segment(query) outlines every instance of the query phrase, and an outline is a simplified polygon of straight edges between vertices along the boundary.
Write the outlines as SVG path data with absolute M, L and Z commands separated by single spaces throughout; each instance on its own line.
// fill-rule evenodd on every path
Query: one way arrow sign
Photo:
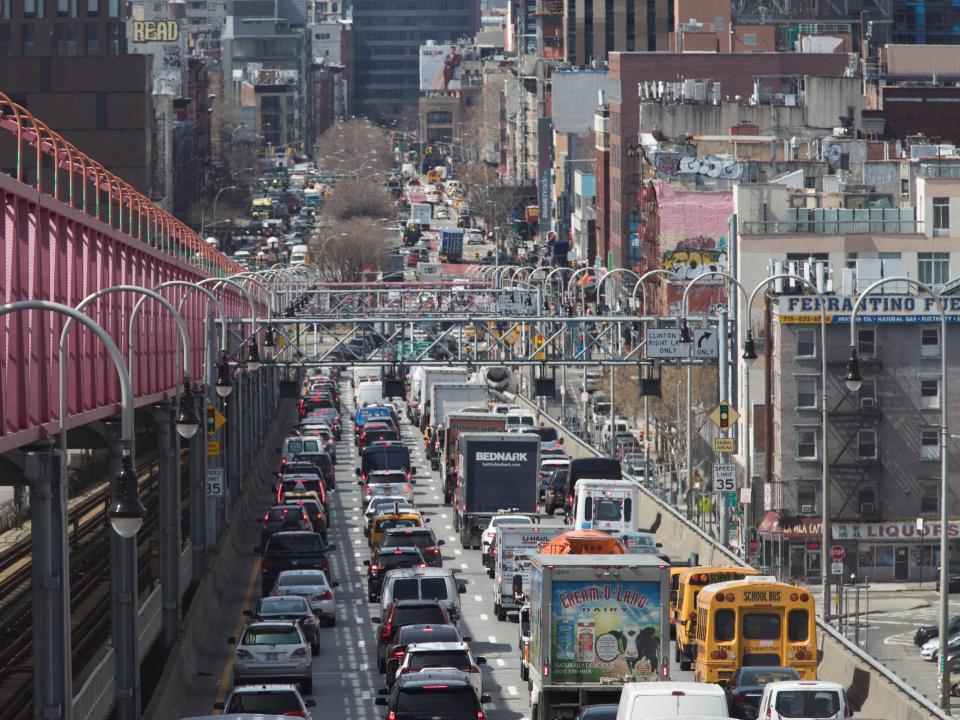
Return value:
M 690 357 L 697 359 L 718 358 L 718 334 L 715 328 L 694 329 L 692 346 L 690 349 Z

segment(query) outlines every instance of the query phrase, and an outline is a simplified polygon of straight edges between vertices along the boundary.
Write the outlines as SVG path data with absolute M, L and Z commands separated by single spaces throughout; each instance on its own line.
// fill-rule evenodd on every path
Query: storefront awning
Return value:
M 777 511 L 767 511 L 758 528 L 758 533 L 775 535 L 787 540 L 812 540 L 821 538 L 822 530 L 822 522 L 820 517 L 782 517 Z

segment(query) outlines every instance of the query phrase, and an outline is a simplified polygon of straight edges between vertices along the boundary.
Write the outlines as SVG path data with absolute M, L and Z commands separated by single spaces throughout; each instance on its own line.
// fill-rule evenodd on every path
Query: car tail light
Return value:
M 305 711 L 301 711 L 297 710 L 298 711 L 287 711 L 283 713 L 283 717 L 297 717 L 306 719 L 308 716 Z
M 408 479 L 412 477 L 412 471 L 409 469 L 407 469 L 406 474 Z
M 253 659 L 253 655 L 249 652 L 243 649 L 238 649 L 236 652 L 237 657 L 244 660 L 248 660 Z
M 765 720 L 772 720 L 772 708 L 768 706 L 765 718 Z
M 382 639 L 386 639 L 390 637 L 392 633 L 392 627 L 389 623 L 383 626 L 380 631 L 380 636 Z
M 378 564 L 370 564 L 369 568 L 371 572 L 376 572 L 380 570 L 381 566 Z
M 280 593 L 278 589 L 274 588 L 275 589 L 271 590 L 270 595 L 272 597 L 279 597 Z
M 321 601 L 324 600 L 332 600 L 333 598 L 332 592 L 329 590 L 325 590 L 320 593 L 313 596 L 313 600 Z
M 479 667 L 475 665 L 470 665 L 472 666 L 468 666 L 461 668 L 459 668 L 466 672 L 480 672 L 480 671 Z
M 387 720 L 396 720 L 396 714 L 394 711 L 390 711 Z
M 281 460 L 281 465 L 286 465 L 287 462 L 285 457 L 282 457 Z
M 307 618 L 303 620 L 303 624 L 306 625 L 312 625 L 316 624 L 316 621 L 313 615 L 312 615 Z
M 366 495 L 370 495 L 371 493 L 371 489 L 369 486 L 365 486 L 364 489 L 364 494 Z
M 486 716 L 483 710 L 478 710 L 477 713 L 477 720 L 485 720 Z
M 419 564 L 419 568 L 425 568 L 428 566 L 424 563 L 420 563 L 422 564 Z
M 427 551 L 434 554 L 440 554 L 440 548 L 436 546 L 428 548 L 427 547 Z
M 798 593 L 791 593 L 789 597 L 791 602 L 797 602 L 797 601 L 799 597 Z
M 398 658 L 403 658 L 405 654 L 405 649 L 398 649 L 393 652 L 392 656 L 395 658 L 400 659 Z
M 291 653 L 291 658 L 303 658 L 307 656 L 307 652 L 305 648 L 298 648 Z
M 269 513 L 266 513 L 263 518 L 263 521 L 265 525 L 268 522 L 269 518 Z

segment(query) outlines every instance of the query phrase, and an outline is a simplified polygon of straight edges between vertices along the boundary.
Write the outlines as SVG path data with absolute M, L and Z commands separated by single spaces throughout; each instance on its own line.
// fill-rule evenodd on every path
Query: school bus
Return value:
M 697 597 L 701 589 L 712 584 L 761 574 L 756 569 L 737 566 L 698 566 L 689 568 L 683 568 L 678 577 L 677 594 L 675 605 L 675 614 L 671 617 L 675 627 L 676 642 L 675 647 L 675 661 L 679 663 L 682 670 L 690 670 L 696 656 Z
M 695 682 L 727 682 L 740 666 L 793 666 L 803 680 L 816 680 L 817 653 L 814 600 L 808 591 L 790 584 L 778 582 L 771 576 L 754 576 L 705 586 L 699 593 L 697 600 L 697 629 Z

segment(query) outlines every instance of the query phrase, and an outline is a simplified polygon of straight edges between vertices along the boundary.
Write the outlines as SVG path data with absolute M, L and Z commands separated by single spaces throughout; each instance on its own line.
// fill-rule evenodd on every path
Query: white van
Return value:
M 765 687 L 760 702 L 757 717 L 772 720 L 786 720 L 790 718 L 827 719 L 845 718 L 853 716 L 843 688 L 840 684 L 823 681 L 782 681 L 769 683 Z
M 600 433 L 600 442 L 605 445 L 610 442 L 617 433 L 630 433 L 630 427 L 627 420 L 620 418 L 615 418 L 612 423 L 609 419 L 603 424 Z
M 358 383 L 354 396 L 354 400 L 357 408 L 361 408 L 372 403 L 380 403 L 384 401 L 383 392 L 383 385 L 382 381 L 366 380 Z
M 664 681 L 666 682 L 640 682 L 624 684 L 616 716 L 616 720 L 639 720 L 688 717 L 709 718 L 729 718 L 726 695 L 718 684 Z
M 309 251 L 308 246 L 304 244 L 299 244 L 293 246 L 290 252 L 290 263 L 292 264 L 305 262 Z
M 574 527 L 578 530 L 596 530 L 610 533 L 615 535 L 626 532 L 633 532 L 638 529 L 637 516 L 638 491 L 634 482 L 625 480 L 581 479 L 576 483 L 574 502 Z

